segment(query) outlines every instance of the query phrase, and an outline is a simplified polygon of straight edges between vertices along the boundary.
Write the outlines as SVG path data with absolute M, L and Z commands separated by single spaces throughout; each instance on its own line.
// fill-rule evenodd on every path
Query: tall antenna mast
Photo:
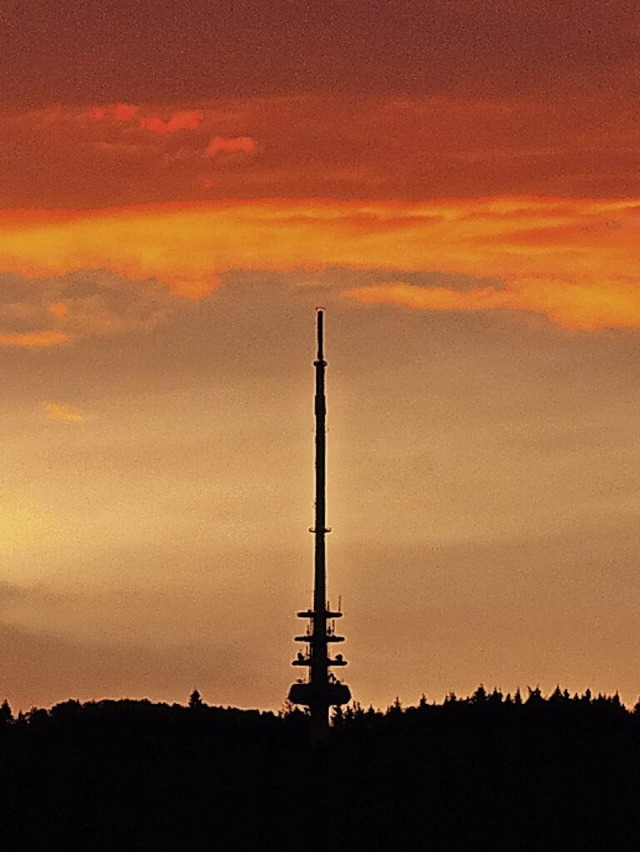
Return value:
M 326 524 L 326 413 L 325 372 L 327 363 L 324 359 L 324 309 L 318 308 L 317 313 L 317 357 L 314 362 L 315 372 L 315 526 L 310 530 L 314 535 L 314 581 L 312 609 L 297 613 L 298 617 L 310 619 L 305 635 L 295 637 L 295 641 L 308 643 L 307 653 L 299 652 L 292 665 L 308 667 L 308 678 L 306 682 L 299 681 L 291 686 L 289 693 L 289 701 L 309 708 L 311 719 L 311 741 L 315 746 L 326 742 L 329 735 L 329 707 L 347 703 L 351 697 L 349 687 L 335 678 L 329 669 L 345 666 L 346 662 L 340 653 L 331 659 L 328 649 L 329 644 L 344 641 L 344 637 L 336 635 L 327 622 L 342 616 L 340 611 L 330 611 L 327 600 L 326 587 L 326 559 L 325 536 L 330 531 Z

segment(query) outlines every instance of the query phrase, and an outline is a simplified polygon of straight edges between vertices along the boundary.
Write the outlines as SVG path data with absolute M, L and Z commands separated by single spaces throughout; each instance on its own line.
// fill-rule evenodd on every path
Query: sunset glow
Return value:
M 0 89 L 0 350 L 5 360 L 3 426 L 7 447 L 0 515 L 6 558 L 0 578 L 0 629 L 13 643 L 0 668 L 3 690 L 21 708 L 65 698 L 128 694 L 180 701 L 197 685 L 209 702 L 278 708 L 288 689 L 294 614 L 309 602 L 313 462 L 310 443 L 314 307 L 326 306 L 329 404 L 330 595 L 344 595 L 350 687 L 363 704 L 492 686 L 619 690 L 628 702 L 637 699 L 637 614 L 638 373 L 640 318 L 639 17 L 636 3 L 432 2 L 367 3 L 243 4 L 243 11 L 194 2 L 175 15 L 167 4 L 84 3 L 82 15 L 45 0 L 27 15 L 8 8 Z
M 640 201 L 517 199 L 444 200 L 422 203 L 264 199 L 252 201 L 154 205 L 78 213 L 66 211 L 22 211 L 5 215 L 0 260 L 4 272 L 31 278 L 53 278 L 98 268 L 135 282 L 154 278 L 180 299 L 208 297 L 226 272 L 237 269 L 278 271 L 323 269 L 334 266 L 415 272 L 429 270 L 495 280 L 494 284 L 455 289 L 426 287 L 397 283 L 347 289 L 344 294 L 364 303 L 382 302 L 420 310 L 475 311 L 509 310 L 540 313 L 566 328 L 637 327 L 640 323 L 640 292 L 635 279 L 635 252 L 639 241 Z M 75 317 L 72 303 L 59 303 L 51 309 L 51 329 L 25 330 L 22 337 L 3 334 L 5 345 L 45 345 L 68 340 Z

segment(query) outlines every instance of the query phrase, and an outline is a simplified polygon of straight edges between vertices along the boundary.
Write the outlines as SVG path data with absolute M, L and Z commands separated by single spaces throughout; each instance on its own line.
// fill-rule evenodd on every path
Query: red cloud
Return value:
M 88 113 L 90 118 L 95 121 L 100 121 L 105 119 L 107 112 L 107 107 L 100 107 L 96 106 L 89 109 Z
M 212 139 L 206 150 L 206 154 L 211 157 L 214 157 L 221 153 L 234 153 L 239 152 L 249 154 L 255 153 L 256 149 L 256 143 L 251 137 L 245 136 L 231 138 L 219 137 Z
M 96 106 L 89 109 L 88 112 L 89 117 L 95 121 L 104 121 L 109 114 L 119 122 L 127 122 L 133 119 L 139 111 L 139 107 L 133 104 L 117 103 L 110 106 Z
M 141 118 L 140 123 L 140 128 L 162 135 L 174 133 L 183 130 L 198 130 L 205 116 L 204 112 L 200 110 L 174 112 L 166 121 L 158 116 L 150 116 Z
M 116 120 L 123 122 L 129 121 L 135 117 L 139 109 L 137 106 L 129 104 L 120 103 L 114 105 L 112 108 L 112 113 Z

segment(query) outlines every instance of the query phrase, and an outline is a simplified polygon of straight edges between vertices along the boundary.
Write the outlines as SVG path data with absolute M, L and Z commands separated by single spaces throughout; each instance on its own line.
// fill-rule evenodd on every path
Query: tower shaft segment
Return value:
M 328 677 L 328 651 L 326 619 L 321 618 L 326 609 L 326 546 L 325 537 L 328 531 L 326 524 L 326 409 L 324 343 L 324 315 L 322 311 L 317 311 L 317 358 L 314 362 L 315 372 L 315 389 L 314 408 L 316 428 L 315 437 L 315 525 L 313 529 L 315 545 L 314 550 L 314 587 L 313 610 L 317 614 L 313 621 L 313 663 L 310 674 L 312 682 L 323 683 Z
M 324 358 L 324 312 L 321 308 L 317 312 L 317 356 L 314 362 L 315 380 L 314 412 L 315 418 L 315 526 L 310 530 L 314 535 L 314 579 L 313 609 L 297 613 L 299 617 L 310 619 L 306 633 L 295 640 L 309 644 L 307 654 L 300 652 L 292 665 L 308 667 L 308 681 L 293 684 L 289 693 L 289 700 L 308 707 L 311 715 L 311 735 L 313 744 L 319 744 L 327 740 L 329 727 L 329 707 L 347 703 L 351 698 L 349 688 L 332 675 L 330 668 L 347 665 L 340 653 L 331 659 L 328 649 L 331 643 L 344 641 L 344 637 L 336 635 L 330 622 L 341 616 L 342 612 L 330 611 L 327 600 L 326 557 L 326 535 L 329 531 L 326 525 L 326 407 L 325 372 L 327 364 Z

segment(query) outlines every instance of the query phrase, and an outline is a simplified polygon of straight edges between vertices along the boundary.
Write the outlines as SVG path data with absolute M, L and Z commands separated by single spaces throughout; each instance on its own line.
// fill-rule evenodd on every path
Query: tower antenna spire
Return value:
M 299 652 L 292 665 L 308 667 L 308 678 L 306 682 L 296 682 L 291 687 L 288 695 L 290 702 L 308 707 L 311 718 L 311 743 L 317 746 L 327 741 L 329 734 L 329 707 L 347 703 L 352 698 L 348 686 L 336 679 L 330 668 L 346 666 L 346 662 L 340 653 L 331 658 L 328 650 L 330 644 L 344 641 L 344 637 L 336 635 L 327 622 L 343 616 L 341 611 L 330 611 L 327 600 L 326 559 L 325 536 L 330 531 L 326 524 L 326 408 L 325 375 L 327 364 L 324 358 L 324 308 L 318 308 L 316 313 L 317 331 L 317 356 L 314 362 L 315 380 L 314 412 L 315 418 L 315 524 L 311 531 L 314 536 L 314 580 L 312 609 L 296 613 L 299 617 L 309 619 L 306 634 L 295 637 L 295 641 L 307 643 L 307 653 Z

